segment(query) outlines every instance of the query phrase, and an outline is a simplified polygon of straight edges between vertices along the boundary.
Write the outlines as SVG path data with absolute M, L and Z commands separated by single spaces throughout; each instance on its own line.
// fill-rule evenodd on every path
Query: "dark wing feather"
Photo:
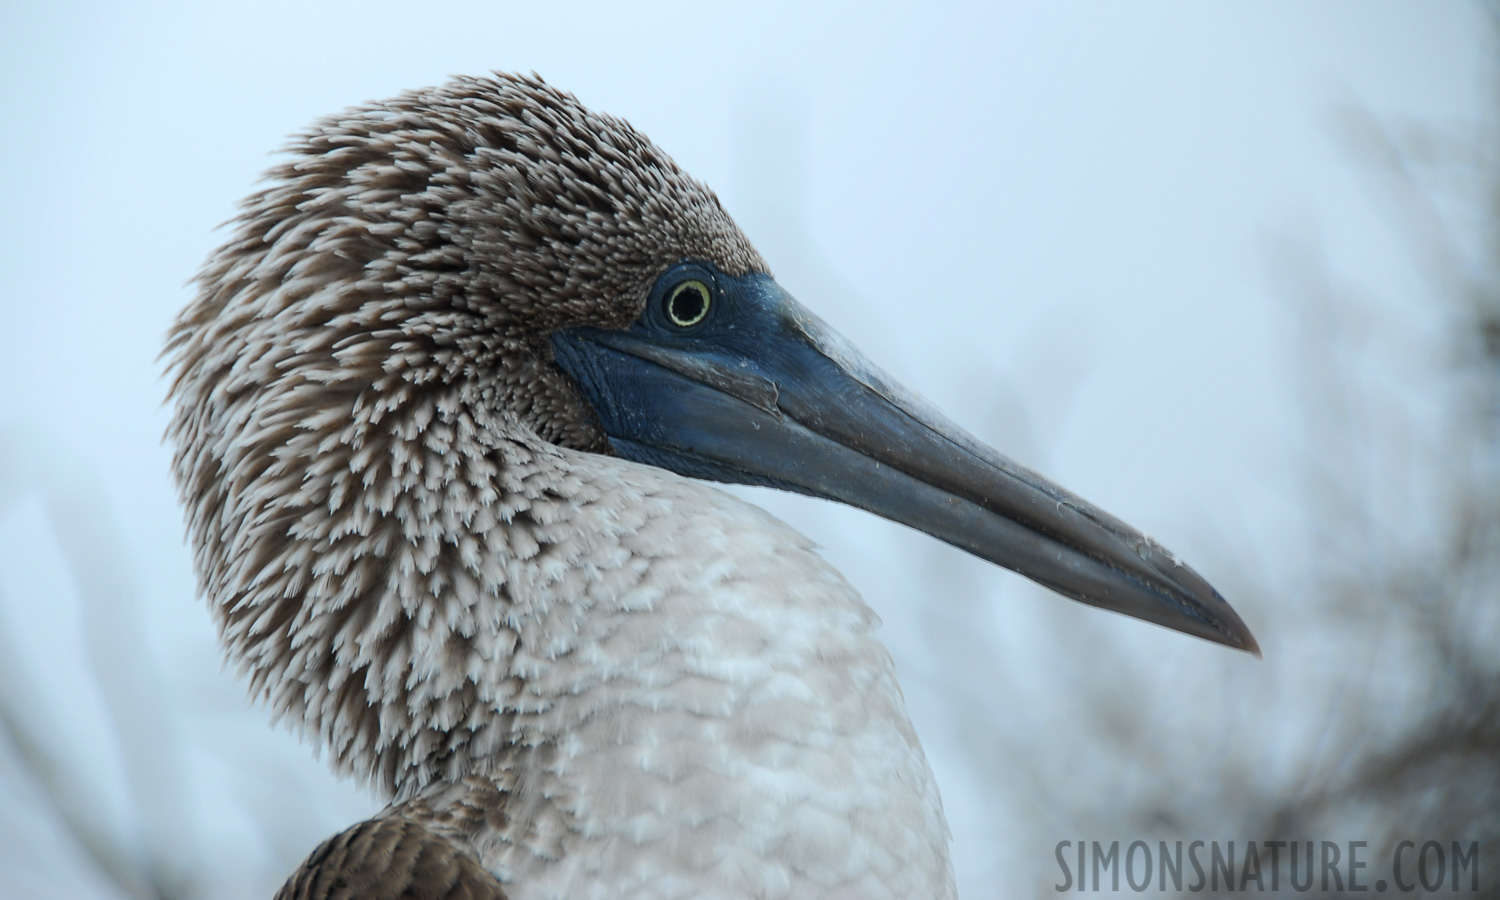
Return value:
M 278 891 L 275 900 L 507 900 L 500 882 L 482 867 L 473 855 L 419 822 L 395 815 L 361 822 L 321 844 Z

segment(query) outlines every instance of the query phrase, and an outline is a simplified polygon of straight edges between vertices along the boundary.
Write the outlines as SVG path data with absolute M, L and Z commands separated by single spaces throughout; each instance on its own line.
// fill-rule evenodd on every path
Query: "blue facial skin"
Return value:
M 624 331 L 581 327 L 557 333 L 551 339 L 557 365 L 576 382 L 620 457 L 695 478 L 774 487 L 847 503 L 913 527 L 1078 600 L 1258 654 L 1254 638 L 1229 605 L 1195 572 L 1129 526 L 1005 458 L 904 394 L 764 273 L 729 276 L 709 264 L 691 261 L 672 267 L 659 278 L 639 319 Z M 670 308 L 674 292 L 690 280 L 703 283 L 712 295 L 700 322 L 696 301 L 676 310 L 690 325 L 675 323 Z
M 728 439 L 748 429 L 751 444 L 761 445 L 756 433 L 767 429 L 766 438 L 783 426 L 778 384 L 835 385 L 843 376 L 835 364 L 811 345 L 795 324 L 800 307 L 770 276 L 758 273 L 732 277 L 705 263 L 687 262 L 671 268 L 656 282 L 643 315 L 624 333 L 592 328 L 573 329 L 552 336 L 557 364 L 576 381 L 620 457 L 701 479 L 766 486 L 829 498 L 813 486 L 781 477 L 781 470 L 800 468 L 784 446 L 779 466 L 746 465 L 745 443 Z M 712 295 L 704 320 L 686 328 L 673 324 L 666 307 L 674 289 L 691 280 L 708 286 Z
M 728 276 L 708 264 L 689 262 L 670 268 L 656 283 L 642 316 L 624 332 L 581 327 L 552 336 L 557 363 L 578 383 L 619 456 L 698 478 L 781 488 L 870 508 L 839 485 L 872 464 L 931 470 L 921 459 L 957 449 L 880 389 L 880 375 L 765 273 Z M 674 289 L 691 280 L 709 286 L 714 296 L 702 321 L 685 328 L 672 323 L 666 307 Z M 845 457 L 851 450 L 859 459 L 844 459 L 845 470 L 829 467 L 830 456 Z M 932 470 L 917 475 L 942 484 L 943 472 Z

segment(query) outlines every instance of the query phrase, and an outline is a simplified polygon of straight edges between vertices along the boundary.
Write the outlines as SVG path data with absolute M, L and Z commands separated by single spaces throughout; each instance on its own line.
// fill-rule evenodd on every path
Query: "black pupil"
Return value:
M 681 323 L 693 323 L 703 315 L 707 305 L 707 299 L 700 288 L 695 285 L 689 285 L 680 289 L 671 297 L 670 310 L 674 322 Z

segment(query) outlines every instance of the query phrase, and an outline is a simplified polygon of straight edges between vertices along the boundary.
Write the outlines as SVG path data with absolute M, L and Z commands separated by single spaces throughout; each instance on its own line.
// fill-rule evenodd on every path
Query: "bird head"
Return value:
M 507 495 L 537 496 L 530 462 L 560 452 L 610 455 L 694 477 L 780 487 L 859 506 L 928 533 L 1078 600 L 1251 652 L 1255 641 L 1229 605 L 1198 575 L 1142 534 L 987 447 L 904 391 L 783 290 L 713 194 L 622 120 L 593 112 L 535 77 L 463 78 L 330 117 L 296 140 L 196 279 L 198 293 L 170 333 L 176 480 L 185 499 L 199 580 L 231 650 L 278 709 L 317 724 L 341 760 L 383 739 L 390 722 L 350 729 L 319 707 L 356 707 L 378 689 L 435 696 L 435 721 L 452 725 L 470 714 L 457 686 L 445 693 L 408 671 L 382 674 L 380 641 L 402 641 L 401 623 L 422 620 L 422 597 L 439 597 L 494 547 L 470 545 L 479 523 L 506 520 Z M 384 766 L 415 765 L 420 747 Z

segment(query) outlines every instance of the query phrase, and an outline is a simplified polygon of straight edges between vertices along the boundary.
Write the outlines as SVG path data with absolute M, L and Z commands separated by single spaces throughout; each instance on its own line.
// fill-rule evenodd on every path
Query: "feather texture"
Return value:
M 418 821 L 399 815 L 389 815 L 359 823 L 322 844 L 276 894 L 275 900 L 507 900 L 500 883 L 481 866 L 471 851 L 438 835 Z
M 484 880 L 464 882 L 477 864 L 513 897 L 947 897 L 953 890 L 941 804 L 870 611 L 800 535 L 758 510 L 708 486 L 611 457 L 596 418 L 552 360 L 548 335 L 579 324 L 621 328 L 639 316 L 654 278 L 682 259 L 705 260 L 732 274 L 766 269 L 711 193 L 622 121 L 594 113 L 537 79 L 500 77 L 459 80 L 328 118 L 299 140 L 238 217 L 230 240 L 211 257 L 169 339 L 174 407 L 169 433 L 199 581 L 229 655 L 277 716 L 394 804 L 386 813 L 327 842 L 283 891 L 285 897 L 337 897 L 340 883 L 361 896 L 497 896 Z M 381 879 L 403 879 L 426 893 L 403 894 Z

